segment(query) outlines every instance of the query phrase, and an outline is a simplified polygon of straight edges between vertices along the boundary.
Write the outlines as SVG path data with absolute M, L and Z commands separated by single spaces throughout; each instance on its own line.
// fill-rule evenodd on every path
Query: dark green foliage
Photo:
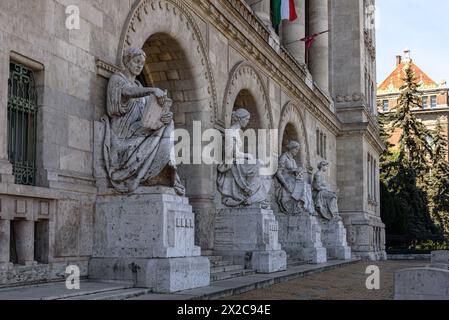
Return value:
M 391 235 L 402 236 L 409 244 L 429 240 L 437 241 L 442 240 L 441 228 L 432 221 L 429 187 L 431 168 L 431 160 L 433 159 L 432 134 L 416 117 L 412 110 L 416 108 L 421 108 L 421 99 L 417 84 L 412 69 L 407 68 L 397 107 L 391 115 L 379 117 L 379 125 L 381 129 L 381 138 L 388 148 L 381 157 L 381 215 L 387 227 L 387 234 Z M 397 149 L 392 149 L 388 142 L 391 132 L 401 130 L 401 135 Z
M 430 183 L 429 194 L 431 198 L 432 206 L 431 205 L 433 219 L 442 227 L 446 239 L 449 239 L 449 164 L 447 160 L 447 138 L 443 134 L 443 129 L 439 121 L 438 121 L 436 129 L 433 136 L 433 156 L 432 163 L 433 163 Z

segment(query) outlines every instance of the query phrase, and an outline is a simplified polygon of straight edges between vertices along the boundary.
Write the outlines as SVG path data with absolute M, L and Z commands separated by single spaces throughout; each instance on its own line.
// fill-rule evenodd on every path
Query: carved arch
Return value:
M 279 154 L 283 154 L 282 153 L 284 135 L 286 130 L 287 125 L 292 125 L 295 129 L 296 135 L 298 138 L 301 145 L 301 159 L 305 162 L 301 165 L 310 166 L 310 154 L 309 141 L 304 119 L 304 116 L 298 105 L 290 101 L 284 105 L 281 114 L 279 125 Z
M 221 118 L 224 123 L 226 128 L 230 127 L 231 121 L 231 116 L 237 96 L 244 90 L 246 90 L 251 93 L 255 101 L 259 117 L 261 121 L 261 129 L 270 129 L 274 127 L 271 105 L 267 89 L 259 72 L 248 62 L 241 62 L 233 68 L 230 74 L 229 80 L 226 88 L 223 103 Z
M 122 66 L 122 58 L 125 47 L 133 46 L 142 48 L 146 41 L 153 35 L 162 33 L 167 34 L 180 43 L 187 54 L 193 55 L 190 60 L 194 69 L 194 73 L 201 76 L 203 81 L 207 83 L 208 104 L 212 115 L 212 122 L 217 123 L 218 106 L 215 82 L 205 43 L 197 23 L 184 2 L 180 0 L 138 0 L 132 8 L 125 23 L 121 36 L 117 56 L 117 65 Z

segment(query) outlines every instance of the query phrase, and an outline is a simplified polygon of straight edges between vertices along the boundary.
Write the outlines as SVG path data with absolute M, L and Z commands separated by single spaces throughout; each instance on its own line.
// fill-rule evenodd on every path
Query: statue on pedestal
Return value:
M 257 204 L 260 204 L 264 208 L 269 208 L 269 203 L 267 199 L 268 186 L 262 183 L 259 170 L 262 164 L 260 160 L 254 158 L 254 155 L 244 152 L 244 147 L 241 135 L 242 129 L 246 128 L 250 120 L 250 113 L 244 109 L 238 109 L 232 113 L 231 128 L 226 132 L 225 150 L 227 162 L 218 166 L 218 170 L 217 187 L 222 196 L 222 201 L 225 206 L 230 207 L 237 207 L 241 206 L 246 207 Z M 233 159 L 228 159 L 229 155 Z
M 311 215 L 315 214 L 314 204 L 312 194 L 312 187 L 308 182 L 307 175 L 311 172 L 306 172 L 303 168 L 299 167 L 294 157 L 300 152 L 300 144 L 295 141 L 290 141 L 287 146 L 287 152 L 281 155 L 278 165 L 278 170 L 276 174 L 278 183 L 276 193 L 277 202 L 282 212 L 291 215 L 297 215 L 305 212 Z
M 338 206 L 337 201 L 337 194 L 331 190 L 329 186 L 325 181 L 324 175 L 328 168 L 329 164 L 327 161 L 323 161 L 318 164 L 318 169 L 319 171 L 315 174 L 313 182 L 313 191 L 314 195 L 315 207 L 318 213 L 326 220 L 331 220 L 334 218 L 340 218 Z
M 156 88 L 143 87 L 136 78 L 142 71 L 145 63 L 146 55 L 140 48 L 127 48 L 123 56 L 124 72 L 115 74 L 110 78 L 107 94 L 107 114 L 102 120 L 105 126 L 104 148 L 103 152 L 107 171 L 111 183 L 116 190 L 122 193 L 132 193 L 140 186 L 149 186 L 159 184 L 154 179 L 159 179 L 168 171 L 166 179 L 168 186 L 173 187 L 178 195 L 184 195 L 185 191 L 177 173 L 176 162 L 174 156 L 174 143 L 172 137 L 174 129 L 173 114 L 170 110 L 172 102 L 163 90 Z

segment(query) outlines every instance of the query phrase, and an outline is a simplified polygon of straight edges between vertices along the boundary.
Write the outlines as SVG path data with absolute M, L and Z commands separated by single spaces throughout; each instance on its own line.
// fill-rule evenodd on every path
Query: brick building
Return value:
M 413 111 L 419 120 L 421 120 L 430 130 L 435 129 L 438 119 L 443 127 L 443 133 L 448 137 L 448 126 L 449 106 L 448 95 L 449 89 L 446 84 L 446 81 L 436 82 L 425 73 L 413 60 L 410 54 L 410 50 L 405 50 L 404 56 L 397 55 L 396 60 L 396 66 L 393 72 L 379 85 L 377 93 L 378 109 L 378 113 L 389 113 L 394 112 L 400 93 L 400 87 L 404 84 L 405 70 L 408 65 L 415 72 L 415 77 L 419 85 L 419 91 L 422 95 L 422 108 L 415 108 Z M 390 144 L 397 145 L 401 135 L 400 131 L 396 130 L 390 139 Z

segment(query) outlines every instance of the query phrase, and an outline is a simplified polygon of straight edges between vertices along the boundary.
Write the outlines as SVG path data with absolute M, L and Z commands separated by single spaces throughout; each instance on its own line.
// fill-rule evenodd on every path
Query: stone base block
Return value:
M 200 248 L 194 245 L 195 219 L 187 198 L 177 196 L 171 188 L 158 187 L 141 188 L 139 192 L 129 195 L 120 195 L 116 194 L 99 196 L 97 202 L 95 217 L 94 248 L 94 257 L 117 258 L 127 257 L 140 258 L 168 258 L 200 256 Z
M 275 272 L 284 271 L 287 269 L 287 257 L 286 252 L 282 250 L 276 251 L 254 251 L 252 254 L 252 266 L 255 271 L 259 273 L 271 273 Z
M 279 222 L 279 241 L 282 247 L 287 253 L 290 258 L 305 261 L 312 264 L 324 263 L 327 261 L 326 250 L 322 245 L 321 236 L 321 227 L 317 217 L 304 214 L 293 216 L 282 214 L 278 214 L 276 217 Z
M 208 258 L 204 257 L 188 257 L 185 258 L 147 259 L 125 258 L 92 258 L 89 265 L 89 279 L 95 279 L 121 281 L 130 281 L 134 282 L 135 286 L 141 288 L 147 288 L 157 293 L 171 293 L 210 285 L 210 263 Z
M 258 272 L 267 273 L 285 270 L 286 266 L 286 253 L 282 251 L 278 239 L 278 233 L 279 227 L 272 210 L 257 208 L 234 208 L 232 209 L 223 209 L 216 215 L 215 234 L 215 243 L 214 250 L 217 254 L 222 255 L 238 264 L 244 264 L 247 268 L 251 268 Z
M 322 222 L 322 239 L 323 245 L 327 250 L 327 255 L 328 259 L 347 260 L 351 259 L 351 249 L 347 243 L 347 235 L 346 230 L 343 223 L 341 219 L 337 217 L 329 221 L 326 220 Z
M 327 252 L 326 248 L 322 247 L 316 247 L 314 248 L 303 248 L 300 252 L 299 257 L 310 264 L 317 264 L 326 263 L 327 261 Z
M 431 267 L 434 268 L 449 270 L 449 251 L 445 251 L 442 250 L 438 251 L 433 251 L 431 254 Z
M 338 246 L 336 247 L 328 247 L 326 248 L 328 257 L 331 259 L 342 260 L 350 260 L 352 256 L 351 252 L 351 248 L 347 246 Z
M 394 296 L 395 300 L 449 300 L 449 270 L 438 269 L 434 268 L 412 268 L 398 271 L 395 273 L 394 282 Z

